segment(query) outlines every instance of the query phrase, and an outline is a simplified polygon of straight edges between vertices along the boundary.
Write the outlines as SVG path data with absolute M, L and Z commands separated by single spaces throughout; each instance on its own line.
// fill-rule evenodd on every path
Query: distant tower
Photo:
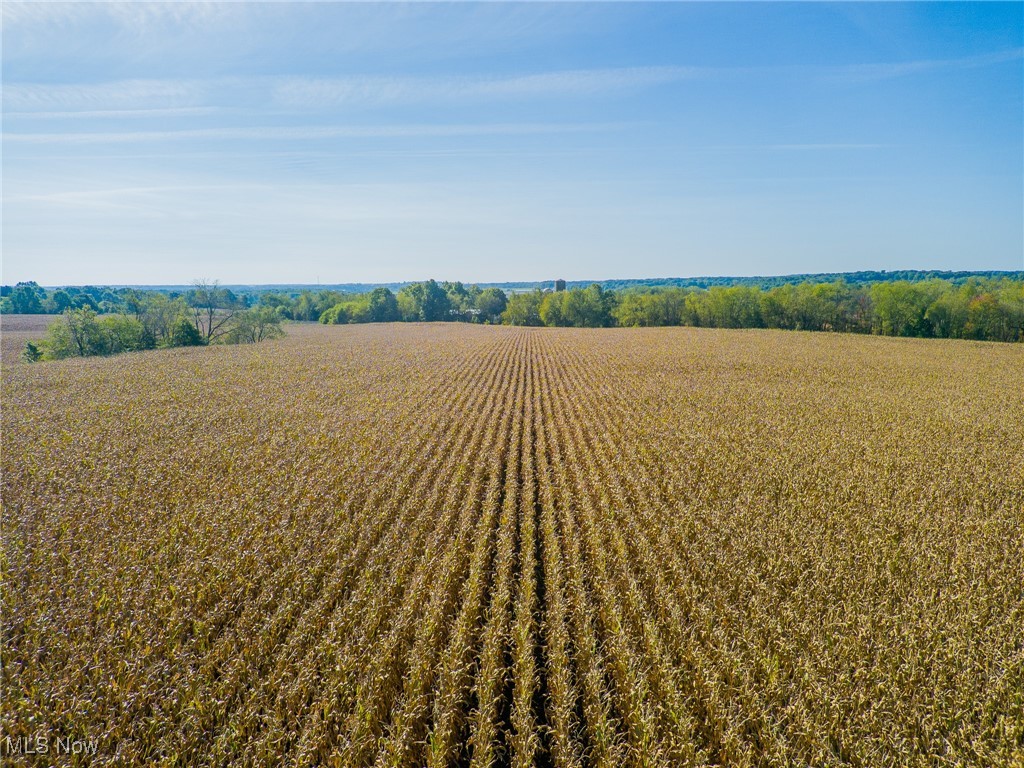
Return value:
M 555 292 L 565 291 L 566 287 L 566 283 L 564 279 L 556 279 L 554 282 L 554 288 Z

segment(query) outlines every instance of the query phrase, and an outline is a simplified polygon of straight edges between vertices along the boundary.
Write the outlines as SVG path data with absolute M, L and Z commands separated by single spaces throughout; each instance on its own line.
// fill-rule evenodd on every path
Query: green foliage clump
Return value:
M 37 348 L 41 353 L 37 359 L 54 360 L 77 356 L 108 355 L 153 348 L 155 341 L 141 322 L 134 318 L 118 315 L 99 317 L 90 308 L 66 310 L 63 316 L 48 328 L 46 337 Z
M 43 357 L 43 352 L 38 345 L 31 341 L 27 341 L 22 354 L 22 359 L 30 363 L 39 362 Z
M 616 303 L 615 293 L 603 290 L 600 285 L 595 283 L 586 288 L 576 288 L 565 291 L 556 291 L 545 294 L 538 310 L 544 325 L 570 327 L 606 327 L 614 324 L 614 311 Z
M 281 314 L 276 310 L 265 306 L 246 310 L 238 313 L 234 316 L 231 329 L 225 336 L 225 343 L 236 344 L 249 344 L 282 337 L 284 333 L 281 327 Z
M 475 300 L 475 306 L 478 311 L 485 322 L 493 323 L 499 322 L 502 314 L 506 309 L 508 302 L 506 295 L 500 288 L 494 287 L 490 287 L 480 291 Z
M 182 298 L 173 299 L 157 294 L 150 296 L 134 296 L 129 299 L 134 315 L 114 314 L 99 316 L 90 308 L 68 309 L 47 330 L 46 337 L 38 343 L 29 341 L 22 356 L 26 361 L 59 360 L 74 357 L 103 356 L 159 348 L 202 346 L 213 341 L 232 344 L 255 343 L 284 336 L 281 326 L 282 314 L 279 310 L 266 306 L 227 312 L 218 306 L 210 309 L 190 305 Z
M 14 287 L 11 293 L 3 298 L 3 313 L 24 314 L 41 314 L 45 312 L 42 301 L 46 294 L 33 280 L 31 282 L 19 283 Z
M 545 325 L 540 312 L 545 295 L 543 291 L 537 289 L 529 292 L 515 293 L 508 297 L 506 308 L 501 316 L 501 321 L 506 325 L 538 326 Z
M 427 322 L 448 319 L 451 306 L 448 293 L 434 280 L 429 280 L 424 282 L 414 283 L 402 289 L 399 293 L 397 298 L 403 319 L 409 321 L 418 321 Z
M 375 322 L 392 322 L 401 319 L 398 300 L 394 294 L 386 287 L 379 287 L 367 294 L 358 294 L 337 303 L 320 315 L 320 322 L 327 324 L 364 323 Z
M 206 343 L 202 335 L 196 326 L 185 317 L 179 317 L 173 324 L 163 346 L 168 347 L 178 347 L 201 346 Z

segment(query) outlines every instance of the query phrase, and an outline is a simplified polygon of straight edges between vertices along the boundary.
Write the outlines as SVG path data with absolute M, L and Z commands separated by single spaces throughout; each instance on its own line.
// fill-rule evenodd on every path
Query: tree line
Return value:
M 283 314 L 268 306 L 249 306 L 248 302 L 214 282 L 196 281 L 191 289 L 181 295 L 169 295 L 163 292 L 127 289 L 115 294 L 116 300 L 102 299 L 102 304 L 86 301 L 76 302 L 74 296 L 94 297 L 87 293 L 70 294 L 66 291 L 54 291 L 72 297 L 71 303 L 65 306 L 59 319 L 50 325 L 44 339 L 26 344 L 23 357 L 29 362 L 114 354 L 133 351 L 223 343 L 230 344 L 253 343 L 282 336 Z M 53 296 L 39 295 L 32 285 L 19 284 L 15 291 L 35 293 L 38 303 L 48 302 L 53 306 Z
M 833 273 L 814 273 L 768 276 L 719 276 L 606 280 L 600 283 L 603 288 L 616 290 L 662 288 L 674 287 L 683 288 L 701 288 L 743 286 L 759 288 L 765 290 L 789 284 L 812 283 L 831 283 L 839 281 L 855 285 L 868 285 L 873 283 L 898 281 L 917 282 L 934 279 L 942 279 L 958 285 L 972 278 L 1024 280 L 1024 271 L 958 271 L 936 270 L 866 270 L 853 272 Z M 587 283 L 570 283 L 569 287 L 586 287 Z
M 319 315 L 320 322 L 328 324 L 405 321 L 410 322 L 455 321 L 490 323 L 500 323 L 508 301 L 505 291 L 495 287 L 466 286 L 460 282 L 440 282 L 428 280 L 410 284 L 400 289 L 396 294 L 386 287 L 377 287 L 368 293 L 347 296 Z
M 765 290 L 751 287 L 713 287 L 706 290 L 669 289 L 658 292 L 624 293 L 612 313 L 618 325 L 685 325 L 728 328 L 770 328 L 818 331 L 835 331 L 900 336 L 972 339 L 1011 342 L 1024 340 L 1024 281 L 971 278 L 958 285 L 940 278 L 917 282 L 891 281 L 855 286 L 844 282 L 788 284 Z
M 466 288 L 460 283 L 438 283 L 432 280 L 407 286 L 395 294 L 383 286 L 361 295 L 349 296 L 324 311 L 318 319 L 325 323 L 458 320 L 532 326 L 583 327 L 688 326 L 725 328 L 767 328 L 1003 341 L 1024 341 L 1024 280 L 973 278 L 960 282 L 936 278 L 920 281 L 889 281 L 860 285 L 839 280 L 827 283 L 805 282 L 764 289 L 753 286 L 713 286 L 707 289 L 668 287 L 614 291 L 597 284 L 565 290 L 535 290 L 505 295 L 499 288 Z
M 713 285 L 709 287 L 639 287 L 615 290 L 595 284 L 559 290 L 534 290 L 507 293 L 499 288 L 431 280 L 407 284 L 396 292 L 382 285 L 366 292 L 253 290 L 239 295 L 215 283 L 198 282 L 184 292 L 89 287 L 48 291 L 31 282 L 5 288 L 1 310 L 64 311 L 63 322 L 35 352 L 44 358 L 194 344 L 254 342 L 280 335 L 282 320 L 317 321 L 327 324 L 452 321 L 514 325 L 574 327 L 688 326 L 727 328 L 768 328 L 1004 341 L 1024 341 L 1024 279 L 974 277 L 962 279 L 887 280 L 871 283 L 805 281 L 765 287 L 753 285 Z

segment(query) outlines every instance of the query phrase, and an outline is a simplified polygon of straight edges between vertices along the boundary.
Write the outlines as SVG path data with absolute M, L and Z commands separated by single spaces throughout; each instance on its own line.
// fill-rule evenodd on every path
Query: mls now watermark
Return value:
M 71 737 L 40 735 L 16 737 L 6 736 L 0 744 L 0 752 L 3 756 L 58 755 L 96 755 L 98 747 L 97 739 L 78 739 Z

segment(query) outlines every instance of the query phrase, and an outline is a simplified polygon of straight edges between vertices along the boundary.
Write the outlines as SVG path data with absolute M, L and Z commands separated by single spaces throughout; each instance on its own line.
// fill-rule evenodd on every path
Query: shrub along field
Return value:
M 1007 765 L 1024 758 L 1024 351 L 1021 345 L 750 330 L 691 329 L 553 329 L 409 324 L 293 327 L 287 338 L 255 346 L 187 348 L 38 364 L 5 364 L 3 372 L 3 737 L 49 737 L 51 748 L 39 763 L 365 766 Z M 54 754 L 57 737 L 94 740 L 95 757 Z
M 51 315 L 12 315 L 0 315 L 0 359 L 3 365 L 13 364 L 19 360 L 23 354 L 26 342 L 38 340 L 45 335 L 47 329 L 54 319 Z

